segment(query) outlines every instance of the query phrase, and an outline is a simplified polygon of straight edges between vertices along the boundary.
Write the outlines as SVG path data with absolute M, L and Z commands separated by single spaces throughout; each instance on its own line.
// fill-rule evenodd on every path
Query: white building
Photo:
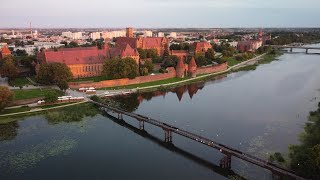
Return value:
M 169 36 L 173 38 L 176 38 L 177 37 L 177 33 L 175 32 L 171 32 Z
M 158 37 L 164 37 L 166 35 L 162 32 L 158 32 Z
M 145 31 L 143 33 L 145 38 L 146 37 L 152 37 L 153 36 L 153 32 L 151 31 Z
M 93 32 L 91 33 L 90 34 L 90 38 L 94 40 L 102 38 L 101 37 L 101 32 Z
M 74 32 L 74 33 L 69 31 L 67 32 L 62 32 L 62 36 L 65 37 L 76 40 L 78 39 L 82 39 L 83 38 L 82 33 L 83 32 Z
M 1 50 L 4 46 L 8 46 L 7 43 L 0 43 L 0 48 Z
M 28 55 L 35 55 L 34 52 L 35 54 L 35 49 L 39 49 L 37 50 L 40 51 L 40 49 L 45 48 L 43 49 L 58 48 L 64 46 L 64 44 L 57 43 L 51 42 L 39 42 L 35 41 L 34 44 L 35 45 L 26 45 L 23 47 L 14 47 L 14 51 L 19 50 L 17 49 L 21 50 L 25 50 Z
M 118 37 L 125 37 L 126 35 L 126 31 L 111 31 L 109 32 L 104 32 L 103 31 L 102 36 L 105 40 L 107 38 L 112 39 Z

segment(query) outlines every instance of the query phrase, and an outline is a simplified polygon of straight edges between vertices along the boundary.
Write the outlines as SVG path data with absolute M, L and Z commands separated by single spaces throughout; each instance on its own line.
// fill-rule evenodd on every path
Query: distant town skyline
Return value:
M 256 28 L 265 27 L 320 27 L 320 10 L 319 12 L 320 2 L 317 0 L 281 0 L 281 2 L 277 0 L 197 0 L 126 0 L 93 0 L 89 1 L 83 0 L 56 0 L 52 2 L 37 0 L 2 0 L 0 10 L 0 28 L 21 28 L 28 27 L 30 21 L 34 27 L 51 28 L 97 28 L 102 27 L 111 28 L 132 26 L 136 28 L 204 28 L 252 27 Z

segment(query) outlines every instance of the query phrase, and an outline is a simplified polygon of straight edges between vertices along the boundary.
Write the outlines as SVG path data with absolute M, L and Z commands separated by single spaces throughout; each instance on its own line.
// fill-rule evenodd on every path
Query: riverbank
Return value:
M 157 90 L 164 90 L 164 89 L 178 86 L 192 83 L 210 78 L 215 76 L 232 72 L 237 69 L 252 65 L 252 63 L 255 63 L 261 61 L 262 63 L 265 58 L 264 57 L 268 54 L 263 54 L 246 61 L 241 62 L 233 66 L 229 67 L 225 70 L 214 73 L 199 75 L 198 77 L 190 78 L 189 77 L 183 78 L 175 78 L 164 80 L 147 83 L 127 86 L 122 86 L 120 87 L 112 93 L 109 94 L 109 96 L 116 96 L 128 93 L 145 92 Z M 21 108 L 22 112 L 17 111 L 13 113 L 6 114 L 2 114 L 1 113 L 0 118 L 2 117 L 20 115 L 31 113 L 39 112 L 48 110 L 53 109 L 63 108 L 64 107 L 76 105 L 81 103 L 85 103 L 87 101 L 83 101 L 83 102 L 65 105 L 60 105 L 62 106 L 57 105 L 56 107 L 42 109 L 38 109 L 30 111 L 28 111 L 28 108 Z M 99 89 L 98 90 L 97 95 L 101 97 L 105 96 L 104 91 L 104 90 L 117 89 L 115 88 L 101 88 Z M 273 59 L 277 56 L 275 55 L 274 54 L 272 59 Z
M 50 110 L 62 108 L 70 106 L 72 106 L 85 103 L 88 101 L 81 101 L 83 102 L 71 103 L 65 103 L 61 105 L 61 104 L 54 105 L 42 106 L 33 108 L 27 107 L 29 106 L 24 106 L 20 108 L 12 109 L 10 109 L 9 113 L 4 114 L 0 114 L 0 122 L 3 122 L 3 118 L 8 117 L 22 115 L 37 113 Z

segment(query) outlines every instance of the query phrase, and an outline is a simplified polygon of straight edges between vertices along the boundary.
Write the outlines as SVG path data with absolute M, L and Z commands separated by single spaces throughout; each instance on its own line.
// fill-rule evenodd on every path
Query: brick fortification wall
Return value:
M 177 76 L 176 71 L 175 69 L 171 67 L 172 68 L 168 68 L 168 73 L 151 75 L 145 76 L 136 77 L 135 79 L 131 79 L 125 78 L 121 79 L 109 80 L 98 82 L 89 82 L 91 83 L 85 82 L 73 83 L 69 83 L 69 87 L 74 89 L 78 89 L 82 87 L 92 87 L 99 88 L 123 86 L 135 84 L 138 84 L 150 82 L 162 80 L 173 78 Z M 228 67 L 228 63 L 224 63 L 219 65 L 214 66 L 200 67 L 197 68 L 196 73 L 196 75 L 213 73 L 226 70 Z
M 196 73 L 198 75 L 202 74 L 206 74 L 218 72 L 226 70 L 228 68 L 228 64 L 226 63 L 225 63 L 218 65 L 214 66 L 200 67 L 197 68 Z
M 168 79 L 176 77 L 176 72 L 174 68 L 168 68 L 168 73 L 151 75 L 145 76 L 135 77 L 137 78 L 131 79 L 125 78 L 121 79 L 109 80 L 99 82 L 85 83 L 69 83 L 69 87 L 72 88 L 77 89 L 83 87 L 91 87 L 100 88 L 109 87 L 124 86 L 128 85 L 145 83 L 150 82 Z

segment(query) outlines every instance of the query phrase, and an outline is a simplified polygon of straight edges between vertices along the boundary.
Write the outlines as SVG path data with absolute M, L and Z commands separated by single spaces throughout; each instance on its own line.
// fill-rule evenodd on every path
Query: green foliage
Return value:
M 170 50 L 188 50 L 188 52 L 191 48 L 190 44 L 186 43 L 180 43 L 178 44 L 173 44 L 170 46 Z
M 52 89 L 20 89 L 18 90 L 13 90 L 14 96 L 15 94 L 15 99 L 18 100 L 31 99 L 35 98 L 44 97 L 46 93 L 50 91 L 54 91 L 60 96 L 62 96 L 64 93 L 58 90 Z
M 103 74 L 109 78 L 111 79 L 115 79 L 128 78 L 132 79 L 138 76 L 138 66 L 135 60 L 131 58 L 126 58 L 122 59 L 118 57 L 116 57 L 109 60 L 106 60 L 103 66 Z
M 272 37 L 278 37 L 276 38 L 271 39 L 273 40 L 267 41 L 267 44 L 274 45 L 284 45 L 294 43 L 311 43 L 320 40 L 320 33 L 316 31 L 311 31 L 309 32 L 300 32 L 302 33 L 294 32 L 278 32 L 272 33 Z
M 162 63 L 163 62 L 163 58 L 159 56 L 158 56 L 154 58 L 152 58 L 152 63 Z M 169 57 L 167 56 L 166 56 L 164 57 Z
M 48 91 L 47 93 L 46 91 L 45 98 L 46 99 L 44 99 L 46 103 L 52 103 L 57 101 L 58 100 L 58 96 L 57 92 L 53 91 Z
M 149 73 L 148 69 L 146 67 L 142 67 L 141 72 L 140 71 L 141 76 L 147 76 Z
M 63 83 L 63 81 L 67 81 L 71 80 L 73 76 L 69 68 L 66 64 L 62 63 L 52 63 L 48 64 L 42 64 L 36 77 L 36 81 L 41 84 L 49 85 Z
M 27 55 L 26 50 L 23 50 L 17 49 L 14 54 L 17 56 L 27 56 L 28 54 Z
M 177 64 L 179 59 L 178 57 L 174 55 L 175 56 L 170 55 L 172 56 L 165 57 L 162 65 L 163 68 L 172 67 L 176 67 Z
M 227 62 L 227 59 L 225 58 L 216 58 L 214 61 L 219 64 L 221 64 Z M 228 62 L 229 66 L 234 66 L 232 64 L 230 65 Z M 233 58 L 232 57 L 232 59 L 233 59 Z
M 213 49 L 211 48 L 209 48 L 205 54 L 205 57 L 210 60 L 213 61 L 215 60 L 215 53 Z
M 90 97 L 91 100 L 97 102 L 99 102 L 100 103 L 104 101 L 99 97 L 100 96 L 94 95 Z
M 62 109 L 59 109 L 59 111 L 51 111 L 46 114 L 46 117 L 49 123 L 52 124 L 57 124 L 63 122 L 68 122 L 66 123 L 74 122 L 78 122 L 83 120 L 83 118 L 88 116 L 92 117 L 99 113 L 98 109 L 92 104 L 89 104 L 88 103 L 84 104 L 66 107 Z
M 15 65 L 12 58 L 10 57 L 6 57 L 2 60 L 3 62 L 3 63 L 0 68 L 0 73 L 2 77 L 8 77 L 10 81 L 11 80 L 15 79 L 18 75 L 18 69 Z
M 151 61 L 145 61 L 144 65 L 143 66 L 145 69 L 146 67 L 149 73 L 153 72 L 154 66 Z
M 269 160 L 269 161 L 273 163 L 276 162 L 280 164 L 282 164 L 286 161 L 285 160 L 281 153 L 277 152 L 272 155 L 270 155 Z
M 137 49 L 139 53 L 141 59 L 152 58 L 156 58 L 158 55 L 158 53 L 156 49 L 143 49 L 139 48 Z
M 203 53 L 198 53 L 195 58 L 196 62 L 196 63 L 198 67 L 205 66 L 207 65 L 207 59 L 204 55 Z
M 9 89 L 9 88 L 2 86 L 0 86 L 0 111 L 1 111 L 13 101 L 14 95 Z
M 290 168 L 302 176 L 313 179 L 320 179 L 320 102 L 317 110 L 310 113 L 308 121 L 305 126 L 304 131 L 300 138 L 300 144 L 291 146 L 289 148 Z
M 57 86 L 61 89 L 60 90 L 64 91 L 68 89 L 69 88 L 68 84 L 66 80 L 61 80 L 57 82 Z
M 167 73 L 168 71 L 164 68 L 162 68 L 158 70 L 160 71 L 158 72 L 163 73 Z
M 147 48 L 146 53 L 147 58 L 154 58 L 158 56 L 158 51 L 155 49 L 148 49 Z
M 147 58 L 147 54 L 145 50 L 140 48 L 137 48 L 138 51 L 141 59 L 143 59 Z

